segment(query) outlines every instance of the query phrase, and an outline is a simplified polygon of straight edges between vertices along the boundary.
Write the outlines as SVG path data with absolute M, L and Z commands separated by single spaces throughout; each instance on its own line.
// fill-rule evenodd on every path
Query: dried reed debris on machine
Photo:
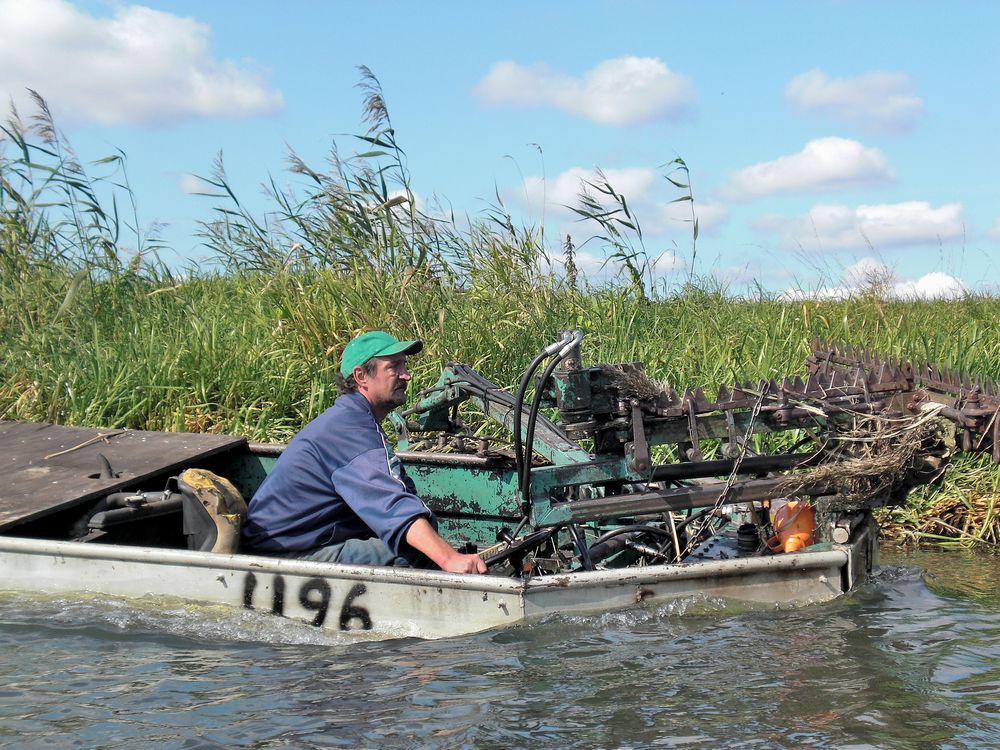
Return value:
M 657 399 L 662 393 L 670 391 L 670 386 L 665 380 L 659 381 L 647 375 L 639 364 L 603 364 L 598 367 L 606 375 L 611 383 L 623 397 L 645 401 L 652 401 Z
M 831 423 L 823 437 L 824 445 L 823 458 L 818 466 L 807 473 L 791 475 L 780 490 L 787 495 L 797 495 L 810 486 L 821 485 L 835 487 L 848 505 L 866 506 L 875 498 L 884 498 L 887 504 L 901 503 L 910 489 L 918 485 L 933 483 L 939 479 L 956 445 L 954 424 L 936 414 L 938 410 L 932 406 L 922 414 L 904 417 L 858 414 L 848 421 Z

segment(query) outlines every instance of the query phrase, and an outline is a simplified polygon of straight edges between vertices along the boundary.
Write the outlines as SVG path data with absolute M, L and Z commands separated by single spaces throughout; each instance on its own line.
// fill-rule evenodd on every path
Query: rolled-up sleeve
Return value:
M 413 521 L 421 517 L 432 518 L 431 512 L 421 499 L 410 491 L 405 483 L 393 475 L 388 464 L 388 458 L 385 450 L 378 448 L 360 454 L 347 464 L 333 473 L 331 477 L 337 492 L 347 504 L 365 523 L 396 555 L 401 555 L 406 532 Z

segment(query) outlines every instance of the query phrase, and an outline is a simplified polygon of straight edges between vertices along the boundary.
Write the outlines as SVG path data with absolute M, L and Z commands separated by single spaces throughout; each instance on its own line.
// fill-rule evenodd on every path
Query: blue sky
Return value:
M 771 2 L 767 3 L 593 2 L 420 3 L 242 2 L 0 0 L 0 92 L 30 113 L 25 87 L 41 92 L 82 160 L 95 160 L 117 148 L 125 151 L 143 225 L 159 222 L 176 264 L 203 259 L 196 221 L 211 218 L 212 200 L 190 194 L 193 175 L 207 175 L 221 149 L 231 184 L 253 208 L 266 209 L 257 187 L 269 177 L 292 183 L 284 165 L 288 145 L 313 166 L 321 168 L 334 138 L 343 154 L 357 147 L 348 134 L 362 132 L 358 65 L 367 65 L 381 81 L 398 138 L 407 153 L 416 195 L 430 207 L 435 196 L 472 215 L 484 209 L 498 190 L 509 208 L 526 222 L 544 221 L 552 251 L 568 231 L 579 245 L 594 232 L 563 208 L 599 166 L 635 209 L 663 284 L 681 283 L 691 270 L 691 231 L 662 166 L 681 156 L 689 166 L 700 229 L 694 273 L 715 276 L 737 292 L 759 285 L 773 292 L 837 293 L 877 276 L 902 295 L 949 295 L 965 289 L 994 293 L 1000 283 L 1000 203 L 997 189 L 1000 61 L 993 36 L 1000 25 L 1000 4 L 993 2 Z M 603 249 L 592 241 L 582 249 L 584 266 L 597 275 Z

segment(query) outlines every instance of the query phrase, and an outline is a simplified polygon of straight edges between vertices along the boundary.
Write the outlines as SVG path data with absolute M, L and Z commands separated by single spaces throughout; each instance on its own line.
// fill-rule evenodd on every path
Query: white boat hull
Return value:
M 471 633 L 557 614 L 590 613 L 698 596 L 763 604 L 802 605 L 830 600 L 851 589 L 874 564 L 877 551 L 873 526 L 858 527 L 850 543 L 819 550 L 769 556 L 556 575 L 527 580 L 461 575 L 412 569 L 346 565 L 243 555 L 226 555 L 155 548 L 73 543 L 0 536 L 0 590 L 60 594 L 86 593 L 149 600 L 166 598 L 250 608 L 340 631 L 368 631 L 368 636 L 439 638 Z

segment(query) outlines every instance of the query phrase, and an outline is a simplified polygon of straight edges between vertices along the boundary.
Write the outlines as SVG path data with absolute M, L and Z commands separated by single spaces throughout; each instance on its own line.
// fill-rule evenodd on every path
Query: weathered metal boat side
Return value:
M 523 587 L 519 581 L 502 578 L 474 578 L 432 571 L 343 565 L 286 559 L 114 545 L 91 545 L 0 537 L 0 570 L 4 571 L 3 589 L 39 593 L 72 594 L 86 593 L 128 598 L 161 598 L 252 609 L 339 631 L 365 631 L 381 637 L 445 637 L 504 625 L 523 619 Z
M 368 636 L 436 638 L 454 636 L 560 614 L 584 614 L 697 597 L 767 604 L 804 605 L 836 598 L 852 585 L 851 565 L 870 565 L 867 529 L 862 531 L 855 543 L 830 549 L 778 556 L 701 562 L 683 566 L 655 566 L 617 571 L 578 572 L 527 580 L 450 574 L 436 571 L 344 565 L 264 557 L 110 545 L 90 545 L 0 536 L 0 570 L 4 571 L 2 590 L 69 595 L 85 593 L 157 601 L 162 598 L 251 609 L 298 620 L 331 630 L 365 632 Z

